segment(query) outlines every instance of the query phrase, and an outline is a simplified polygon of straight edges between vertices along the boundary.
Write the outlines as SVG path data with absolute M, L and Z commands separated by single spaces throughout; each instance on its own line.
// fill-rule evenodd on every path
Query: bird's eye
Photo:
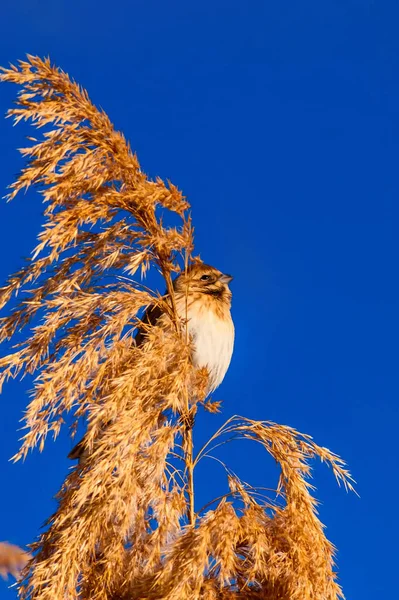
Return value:
M 200 280 L 203 281 L 207 281 L 211 278 L 210 277 L 209 275 L 205 275 L 201 276 Z

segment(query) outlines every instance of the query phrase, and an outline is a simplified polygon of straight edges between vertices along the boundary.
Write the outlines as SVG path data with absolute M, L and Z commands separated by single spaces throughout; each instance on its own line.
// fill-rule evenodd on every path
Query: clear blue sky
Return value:
M 43 0 L 39 2 L 16 0 L 5 2 L 1 10 L 0 65 L 16 61 L 27 53 L 47 55 L 80 82 L 130 140 L 148 174 L 168 178 L 183 189 L 192 204 L 197 248 L 203 259 L 233 274 L 236 349 L 230 371 L 215 397 L 224 400 L 225 417 L 236 413 L 293 425 L 346 458 L 358 483 L 361 500 L 338 489 L 326 467 L 317 467 L 315 483 L 328 536 L 338 547 L 339 576 L 348 599 L 373 600 L 390 596 L 397 587 L 397 494 L 398 346 L 399 50 L 397 2 L 360 0 L 165 1 Z M 17 465 L 6 462 L 18 447 L 16 428 L 27 400 L 28 381 L 7 385 L 1 399 L 0 460 L 4 490 L 0 496 L 0 537 L 22 545 L 33 540 L 55 505 L 53 499 L 69 467 L 65 455 L 72 445 L 67 436 Z M 39 197 L 32 193 L 0 207 L 0 281 L 19 267 L 34 245 L 42 219 Z M 261 485 L 274 485 L 276 472 L 270 459 L 244 443 L 233 447 L 224 456 L 245 479 Z M 23 163 L 14 148 L 23 145 L 26 131 L 0 120 L 0 190 L 5 190 Z M 197 478 L 200 505 L 222 491 L 222 476 L 216 465 L 203 463 Z M 197 442 L 221 424 L 222 417 L 201 417 Z M 5 84 L 0 87 L 0 114 L 10 106 L 17 89 Z M 0 599 L 12 599 L 16 594 L 0 581 Z

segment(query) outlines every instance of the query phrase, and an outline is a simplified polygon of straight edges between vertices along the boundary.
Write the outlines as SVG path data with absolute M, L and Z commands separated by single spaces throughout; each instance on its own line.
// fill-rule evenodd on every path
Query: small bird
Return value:
M 174 280 L 173 284 L 177 312 L 180 318 L 187 323 L 187 329 L 193 345 L 192 361 L 195 368 L 206 367 L 208 372 L 208 385 L 207 394 L 212 393 L 222 382 L 228 369 L 232 357 L 234 342 L 234 326 L 230 312 L 232 295 L 228 285 L 234 277 L 223 273 L 214 267 L 201 263 L 194 263 Z M 148 324 L 162 326 L 168 322 L 159 306 L 149 306 L 142 320 L 143 326 L 139 328 L 135 338 L 136 345 L 140 346 L 146 341 Z M 69 452 L 68 459 L 81 459 L 85 452 L 85 437 Z

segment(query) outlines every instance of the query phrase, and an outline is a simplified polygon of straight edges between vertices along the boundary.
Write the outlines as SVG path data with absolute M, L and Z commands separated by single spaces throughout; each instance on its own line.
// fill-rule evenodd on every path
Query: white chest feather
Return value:
M 193 340 L 194 348 L 193 362 L 196 367 L 207 367 L 209 374 L 209 394 L 213 391 L 221 384 L 228 369 L 232 356 L 234 341 L 234 326 L 228 310 L 226 318 L 221 318 L 212 310 L 208 308 L 198 308 L 195 303 L 188 311 L 188 327 L 189 333 Z

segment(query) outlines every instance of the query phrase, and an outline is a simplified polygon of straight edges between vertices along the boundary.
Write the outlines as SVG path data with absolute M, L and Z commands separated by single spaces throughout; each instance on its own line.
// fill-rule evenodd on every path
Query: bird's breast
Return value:
M 234 326 L 231 318 L 230 311 L 226 308 L 225 314 L 223 318 L 212 308 L 197 306 L 196 303 L 188 309 L 188 331 L 193 340 L 194 349 L 193 358 L 194 367 L 206 367 L 209 373 L 209 394 L 213 391 L 221 384 L 228 369 L 232 356 L 234 341 Z

